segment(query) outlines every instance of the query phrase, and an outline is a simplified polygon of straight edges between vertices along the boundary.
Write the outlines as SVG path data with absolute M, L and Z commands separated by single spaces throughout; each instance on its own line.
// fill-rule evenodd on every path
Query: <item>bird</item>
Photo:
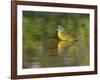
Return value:
M 67 32 L 65 28 L 61 25 L 58 25 L 57 32 L 58 30 L 58 38 L 63 41 L 70 42 L 72 42 L 76 40 L 74 36 L 71 35 L 71 34 Z
M 78 41 L 76 37 L 67 31 L 62 25 L 58 25 L 57 32 L 58 30 L 58 37 L 60 40 L 58 44 L 58 54 L 62 54 L 66 52 L 63 51 L 65 51 L 72 46 L 73 46 L 76 41 Z

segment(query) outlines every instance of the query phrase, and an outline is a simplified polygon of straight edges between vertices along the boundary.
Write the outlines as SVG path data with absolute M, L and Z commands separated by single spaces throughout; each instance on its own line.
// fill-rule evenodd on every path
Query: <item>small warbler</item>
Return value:
M 75 39 L 72 35 L 67 32 L 66 31 L 65 29 L 62 25 L 58 25 L 58 30 L 57 28 L 58 32 L 58 36 L 60 40 L 65 40 L 63 41 L 71 42 L 75 41 Z

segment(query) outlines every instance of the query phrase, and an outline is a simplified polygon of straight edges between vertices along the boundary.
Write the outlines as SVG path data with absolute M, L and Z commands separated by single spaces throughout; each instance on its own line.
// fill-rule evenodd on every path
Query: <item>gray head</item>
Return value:
M 56 30 L 63 32 L 65 32 L 65 30 L 63 26 L 62 25 L 58 25 L 58 29 Z

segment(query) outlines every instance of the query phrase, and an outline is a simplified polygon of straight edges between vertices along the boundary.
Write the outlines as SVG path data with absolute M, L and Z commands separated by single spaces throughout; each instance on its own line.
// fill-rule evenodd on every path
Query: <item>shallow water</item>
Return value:
M 32 41 L 34 42 L 33 44 L 31 43 L 28 49 L 27 47 L 24 51 L 23 49 L 24 52 L 23 55 L 24 53 L 23 58 L 23 68 L 40 68 L 55 67 L 64 67 L 71 66 L 69 67 L 74 66 L 84 66 L 89 65 L 89 51 L 88 47 L 84 45 L 82 41 L 80 40 L 73 42 L 70 43 L 65 41 L 62 41 L 54 39 L 49 39 L 45 41 L 39 41 L 41 42 Z

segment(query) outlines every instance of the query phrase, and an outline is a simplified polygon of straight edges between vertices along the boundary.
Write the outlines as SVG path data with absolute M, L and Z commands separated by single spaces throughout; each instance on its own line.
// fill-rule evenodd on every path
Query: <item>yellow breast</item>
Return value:
M 58 31 L 58 36 L 60 40 L 68 40 L 68 35 L 64 32 Z
M 67 40 L 67 38 L 66 33 L 58 31 L 58 36 L 60 40 Z
M 58 31 L 58 36 L 60 40 L 64 40 L 70 42 L 75 40 L 73 37 L 65 32 Z

